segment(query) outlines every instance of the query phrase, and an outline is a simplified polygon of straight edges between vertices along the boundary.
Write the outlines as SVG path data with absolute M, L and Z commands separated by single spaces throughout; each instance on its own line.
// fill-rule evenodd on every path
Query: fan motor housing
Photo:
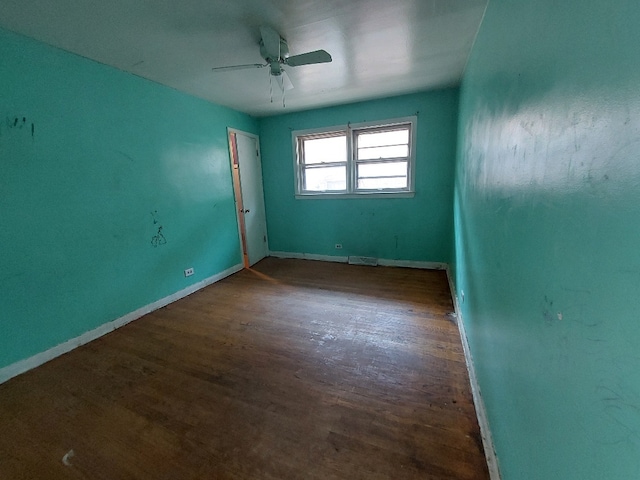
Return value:
M 281 36 L 280 41 L 280 58 L 272 58 L 266 50 L 265 47 L 264 42 L 261 40 L 259 44 L 260 46 L 260 53 L 263 58 L 269 63 L 276 62 L 280 63 L 289 56 L 289 52 L 288 45 L 285 39 L 284 40 Z

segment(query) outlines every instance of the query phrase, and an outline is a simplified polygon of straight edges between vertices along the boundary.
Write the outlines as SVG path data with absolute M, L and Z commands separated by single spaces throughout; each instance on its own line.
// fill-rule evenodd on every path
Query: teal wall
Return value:
M 260 119 L 260 129 L 265 197 L 270 250 L 321 255 L 358 255 L 389 259 L 442 262 L 449 261 L 452 241 L 453 215 L 451 203 L 457 127 L 458 89 L 448 89 L 270 117 Z M 415 176 L 415 198 L 302 199 L 296 200 L 294 196 L 294 175 L 291 131 L 410 116 L 417 112 L 418 118 Z M 343 250 L 335 250 L 335 243 L 343 244 Z
M 0 367 L 31 356 L 182 289 L 241 262 L 225 127 L 229 126 L 257 133 L 257 121 L 243 114 L 226 109 L 19 36 L 0 30 L 0 263 Z M 152 240 L 160 225 L 167 243 L 153 247 Z M 184 279 L 183 269 L 194 266 L 196 275 Z
M 466 70 L 461 91 L 459 138 L 455 193 L 456 254 L 455 267 L 458 296 L 464 291 L 463 315 L 504 479 L 610 480 L 640 478 L 640 47 L 640 3 L 636 1 L 491 0 Z

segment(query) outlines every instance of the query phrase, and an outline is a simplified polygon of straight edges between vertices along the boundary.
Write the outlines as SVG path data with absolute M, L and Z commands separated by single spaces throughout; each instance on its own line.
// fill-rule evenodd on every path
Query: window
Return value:
M 352 195 L 356 196 L 378 194 L 404 196 L 413 194 L 413 175 L 415 152 L 415 134 L 416 116 L 390 121 L 334 127 L 318 130 L 293 131 L 293 139 L 295 155 L 296 193 L 298 197 L 310 197 L 344 195 Z

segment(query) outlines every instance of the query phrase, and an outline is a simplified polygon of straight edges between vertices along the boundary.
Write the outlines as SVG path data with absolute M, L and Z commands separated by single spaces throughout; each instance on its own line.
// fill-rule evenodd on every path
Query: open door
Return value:
M 239 229 L 245 267 L 250 267 L 268 255 L 268 247 L 261 165 L 258 136 L 233 129 L 228 129 L 229 137 L 235 198 Z

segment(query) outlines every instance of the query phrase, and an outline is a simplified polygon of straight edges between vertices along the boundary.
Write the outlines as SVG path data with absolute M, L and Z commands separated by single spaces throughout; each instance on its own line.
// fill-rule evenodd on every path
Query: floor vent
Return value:
M 373 257 L 353 256 L 349 256 L 348 259 L 348 263 L 354 265 L 358 265 L 377 266 L 378 264 L 378 259 Z

